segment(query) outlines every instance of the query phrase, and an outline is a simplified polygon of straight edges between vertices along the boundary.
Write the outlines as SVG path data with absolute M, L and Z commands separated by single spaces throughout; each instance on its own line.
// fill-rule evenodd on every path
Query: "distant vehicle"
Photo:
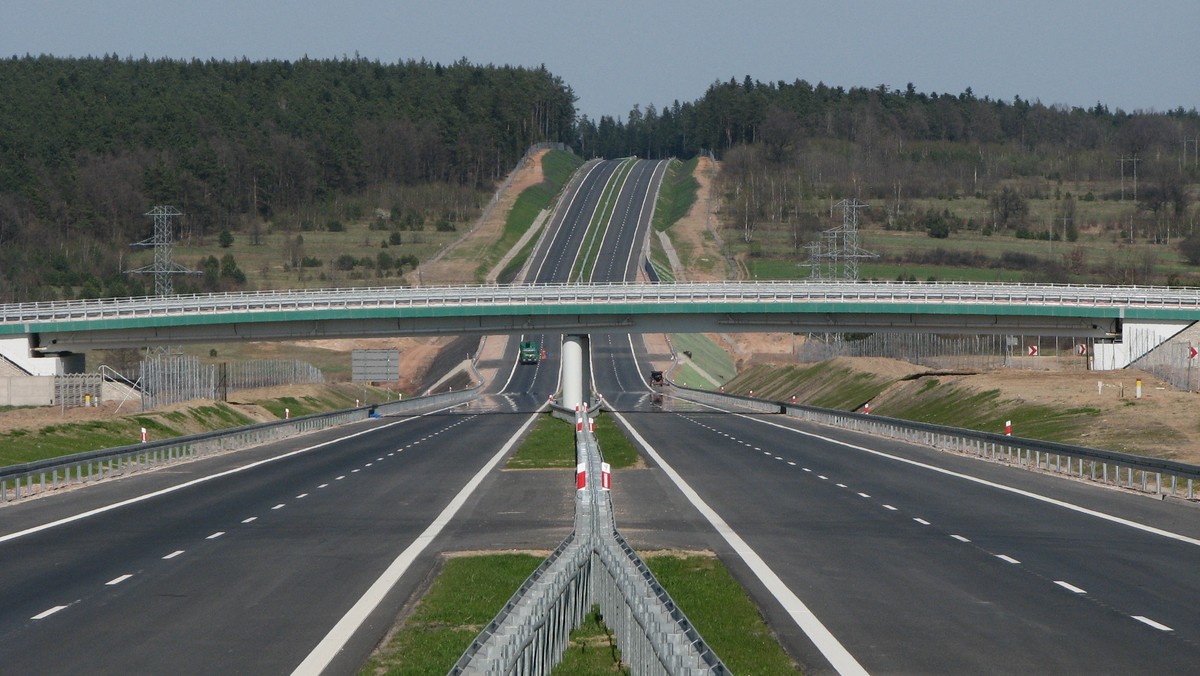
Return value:
M 650 381 L 652 386 L 661 387 L 665 385 L 664 376 L 664 371 L 654 370 L 650 372 Z
M 542 354 L 536 341 L 523 341 L 520 343 L 519 358 L 519 364 L 538 364 Z

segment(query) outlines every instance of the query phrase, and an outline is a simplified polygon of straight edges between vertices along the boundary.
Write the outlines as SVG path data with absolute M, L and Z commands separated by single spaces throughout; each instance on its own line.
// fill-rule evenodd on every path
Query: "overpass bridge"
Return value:
M 668 332 L 907 332 L 1081 337 L 1097 341 L 1095 356 L 1110 368 L 1120 368 L 1200 319 L 1200 292 L 1178 288 L 916 282 L 803 282 L 645 284 L 641 283 L 359 288 L 254 292 L 0 305 L 0 354 L 34 373 L 45 372 L 54 359 L 90 350 L 195 343 L 462 334 L 514 334 L 538 331 L 593 335 Z

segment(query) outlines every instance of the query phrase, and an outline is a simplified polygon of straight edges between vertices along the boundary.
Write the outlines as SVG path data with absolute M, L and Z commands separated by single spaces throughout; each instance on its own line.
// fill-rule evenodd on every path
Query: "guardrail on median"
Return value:
M 760 411 L 783 414 L 839 428 L 931 447 L 938 449 L 1092 481 L 1153 494 L 1161 498 L 1196 499 L 1196 487 L 1200 482 L 1200 466 L 1163 459 L 1134 455 L 1112 451 L 884 417 L 753 398 L 675 386 L 678 397 L 704 403 L 726 404 L 731 402 Z
M 580 422 L 576 436 L 576 454 L 584 484 L 576 492 L 575 529 L 517 591 L 493 621 L 475 639 L 450 674 L 546 674 L 558 663 L 569 644 L 570 633 L 582 623 L 593 605 L 599 605 L 605 623 L 612 631 L 631 674 L 723 674 L 729 672 L 616 529 L 609 491 L 603 478 L 602 456 L 593 434 Z
M 463 402 L 476 397 L 479 386 L 469 389 L 319 414 L 225 430 L 204 433 L 155 442 L 104 449 L 0 468 L 0 503 L 7 503 L 73 485 L 86 484 L 223 452 L 245 448 L 367 419 L 372 415 L 395 415 L 426 407 L 447 406 Z

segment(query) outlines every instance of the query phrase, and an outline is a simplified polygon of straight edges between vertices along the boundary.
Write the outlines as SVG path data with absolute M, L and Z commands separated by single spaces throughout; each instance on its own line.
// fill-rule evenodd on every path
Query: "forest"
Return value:
M 845 197 L 869 201 L 866 224 L 899 234 L 924 233 L 940 242 L 997 234 L 1015 241 L 1074 242 L 1080 235 L 1130 245 L 1149 244 L 1199 265 L 1200 114 L 1195 110 L 1115 111 L 1100 103 L 1084 108 L 956 94 L 889 88 L 846 88 L 796 81 L 718 80 L 693 102 L 636 106 L 623 118 L 577 116 L 572 87 L 544 68 L 417 62 L 382 63 L 359 58 L 287 61 L 203 61 L 25 56 L 0 60 L 0 298 L 2 302 L 152 293 L 146 278 L 128 275 L 134 243 L 151 236 L 151 221 L 143 215 L 155 204 L 170 204 L 184 212 L 178 236 L 205 250 L 206 257 L 185 263 L 205 274 L 179 279 L 178 291 L 255 288 L 265 276 L 257 269 L 241 270 L 226 247 L 233 236 L 258 246 L 285 240 L 291 270 L 335 270 L 338 252 L 304 251 L 301 233 L 338 234 L 349 223 L 367 222 L 390 242 L 421 240 L 423 229 L 451 232 L 475 218 L 497 184 L 533 143 L 566 142 L 580 157 L 692 157 L 705 152 L 720 160 L 720 216 L 736 255 L 795 264 L 830 221 L 829 206 Z M 1162 257 L 1141 252 L 1142 262 L 1081 261 L 1086 252 L 1061 250 L 1052 262 L 1020 250 L 979 260 L 974 250 L 938 249 L 890 253 L 892 267 L 949 264 L 1049 272 L 1054 281 L 1087 280 L 1090 267 L 1122 270 L 1101 282 L 1154 283 L 1194 279 L 1147 274 Z M 394 248 L 386 252 L 389 272 L 418 265 L 413 252 Z
M 586 152 L 609 156 L 687 157 L 710 152 L 720 162 L 721 219 L 734 253 L 757 259 L 802 262 L 821 231 L 835 226 L 829 207 L 845 198 L 870 203 L 863 225 L 897 233 L 922 232 L 945 243 L 972 236 L 978 249 L 1023 248 L 1016 240 L 1082 242 L 1079 237 L 1123 252 L 1103 251 L 1087 265 L 1088 249 L 1067 251 L 1051 259 L 1040 255 L 990 256 L 986 266 L 1027 272 L 1002 278 L 1035 281 L 1100 281 L 1112 283 L 1200 283 L 1200 274 L 1161 264 L 1180 254 L 1192 265 L 1200 264 L 1200 157 L 1200 112 L 1181 108 L 1164 112 L 1111 110 L 1101 102 L 1087 109 L 1013 98 L 1011 102 L 976 96 L 969 88 L 961 94 L 919 92 L 911 83 L 905 89 L 832 87 L 803 81 L 761 82 L 748 77 L 714 82 L 700 100 L 659 108 L 635 106 L 624 119 L 579 120 L 579 142 Z M 956 266 L 954 256 L 977 251 L 895 251 L 883 257 L 889 269 L 924 264 Z M 912 241 L 897 234 L 879 239 L 911 247 Z
M 0 302 L 147 293 L 147 279 L 125 276 L 131 244 L 151 236 L 151 221 L 143 216 L 154 204 L 172 204 L 184 213 L 181 236 L 203 238 L 223 232 L 245 232 L 252 238 L 276 221 L 299 222 L 297 229 L 321 229 L 365 211 L 355 198 L 372 191 L 382 195 L 397 186 L 441 186 L 402 193 L 424 197 L 418 202 L 373 204 L 408 226 L 469 220 L 532 143 L 567 139 L 575 126 L 574 92 L 544 68 L 481 66 L 462 61 L 448 65 L 412 61 L 388 64 L 362 59 L 279 61 L 174 61 L 109 57 L 77 59 L 26 56 L 0 60 L 0 236 Z M 204 289 L 197 280 L 181 280 L 183 290 Z

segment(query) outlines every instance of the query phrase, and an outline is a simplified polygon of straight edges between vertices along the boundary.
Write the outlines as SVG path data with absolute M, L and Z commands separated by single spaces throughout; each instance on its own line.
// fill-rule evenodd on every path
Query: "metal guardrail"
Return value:
M 1197 499 L 1196 489 L 1200 482 L 1200 466 L 1164 459 L 1133 455 L 1119 452 L 884 417 L 872 414 L 856 413 L 679 387 L 675 386 L 681 398 L 708 403 L 726 404 L 730 402 L 755 410 L 783 414 L 839 428 L 931 447 L 936 449 L 1098 482 L 1108 485 L 1149 493 L 1161 498 Z
M 480 387 L 326 413 L 315 414 L 281 421 L 261 423 L 229 430 L 215 431 L 160 441 L 92 451 L 0 468 L 0 503 L 12 502 L 74 485 L 86 484 L 225 452 L 245 448 L 363 420 L 373 415 L 395 415 L 427 407 L 446 406 L 464 402 L 477 396 Z
M 624 662 L 633 674 L 726 674 L 728 670 L 617 531 L 609 491 L 601 487 L 602 456 L 594 435 L 585 429 L 576 433 L 577 462 L 584 467 L 585 487 L 576 491 L 575 529 L 526 581 L 490 624 L 482 630 L 449 673 L 454 674 L 547 674 L 558 664 L 569 643 L 570 632 L 581 624 L 594 604 L 599 606 L 605 623 L 613 631 Z
M 994 304 L 1200 310 L 1200 295 L 1193 289 L 1161 287 L 930 282 L 688 282 L 664 284 L 624 283 L 418 287 L 371 287 L 307 290 L 286 290 L 44 302 L 0 305 L 0 325 L 20 323 L 186 316 L 190 315 L 365 308 L 427 308 L 481 305 L 505 306 L 547 303 L 600 305 L 617 303 L 710 302 L 767 303 L 772 302 L 850 302 Z

